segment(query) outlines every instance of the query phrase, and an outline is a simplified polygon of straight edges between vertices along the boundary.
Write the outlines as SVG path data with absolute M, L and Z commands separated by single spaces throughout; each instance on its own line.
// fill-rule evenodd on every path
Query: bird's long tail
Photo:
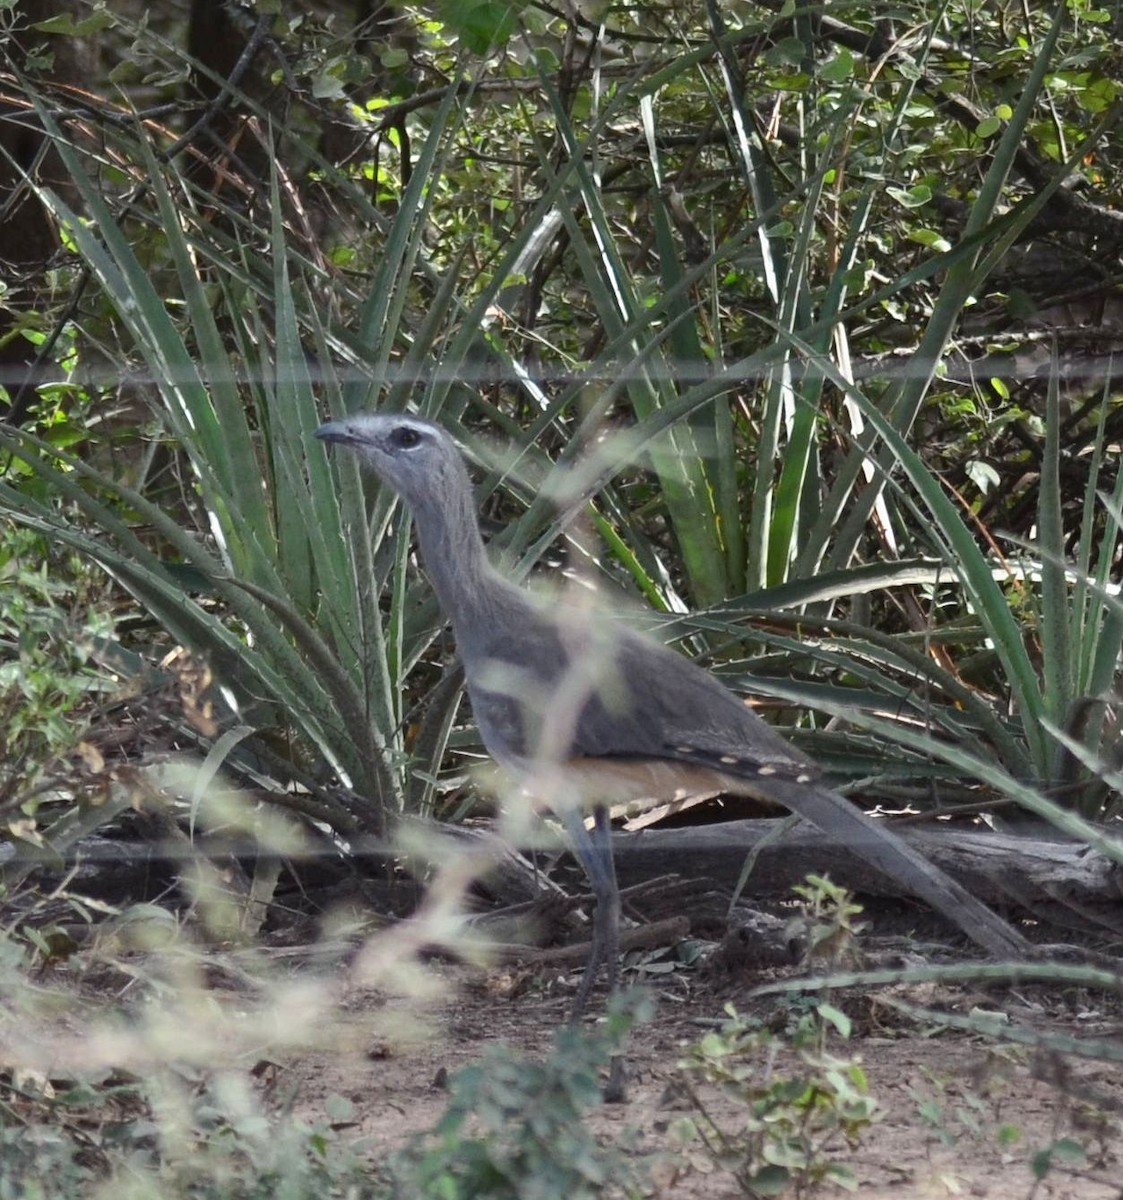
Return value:
M 998 958 L 1025 957 L 1031 946 L 1020 933 L 917 850 L 889 829 L 886 822 L 868 817 L 843 796 L 825 787 L 776 778 L 757 777 L 745 781 L 751 794 L 780 803 L 844 845 L 955 923 L 976 943 Z

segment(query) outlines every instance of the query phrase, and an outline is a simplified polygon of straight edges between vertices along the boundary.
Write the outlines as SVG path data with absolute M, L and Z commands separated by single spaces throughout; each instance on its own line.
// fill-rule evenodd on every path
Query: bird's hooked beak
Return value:
M 349 421 L 329 421 L 319 426 L 313 435 L 319 440 L 330 443 L 352 444 L 362 442 L 362 438 Z

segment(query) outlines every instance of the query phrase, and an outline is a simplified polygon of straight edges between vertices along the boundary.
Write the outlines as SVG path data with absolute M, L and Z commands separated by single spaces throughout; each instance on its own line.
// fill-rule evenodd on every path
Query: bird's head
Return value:
M 441 489 L 461 486 L 466 474 L 460 452 L 447 432 L 431 421 L 404 413 L 368 413 L 325 423 L 316 430 L 315 436 L 322 441 L 346 446 L 358 455 L 360 461 L 372 469 L 412 507 L 423 507 L 435 500 L 439 501 Z

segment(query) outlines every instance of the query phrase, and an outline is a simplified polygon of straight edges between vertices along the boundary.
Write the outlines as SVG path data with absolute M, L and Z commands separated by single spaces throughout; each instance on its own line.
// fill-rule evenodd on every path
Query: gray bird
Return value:
M 790 745 L 719 682 L 688 659 L 614 623 L 543 607 L 499 574 L 488 559 L 478 527 L 473 489 L 462 455 L 448 433 L 432 421 L 400 413 L 372 413 L 325 423 L 315 437 L 348 447 L 406 502 L 415 520 L 423 562 L 443 610 L 452 625 L 476 722 L 487 751 L 557 812 L 588 875 L 597 902 L 592 953 L 574 1009 L 581 1012 L 600 962 L 608 961 L 610 990 L 617 981 L 619 903 L 606 805 L 627 800 L 715 790 L 781 804 L 806 819 L 952 920 L 974 941 L 998 958 L 1024 954 L 1028 943 L 1014 929 L 885 826 L 821 783 L 817 766 Z M 585 813 L 595 818 L 592 836 L 585 830 Z

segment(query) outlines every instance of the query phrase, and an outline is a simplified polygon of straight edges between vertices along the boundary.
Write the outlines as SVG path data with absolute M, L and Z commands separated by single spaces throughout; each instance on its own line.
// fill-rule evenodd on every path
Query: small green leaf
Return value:
M 858 1180 L 849 1166 L 839 1163 L 828 1164 L 825 1174 L 826 1179 L 847 1191 L 854 1192 L 858 1191 Z
M 1008 1123 L 1004 1123 L 997 1128 L 996 1133 L 996 1139 L 1001 1147 L 1009 1147 L 1014 1145 L 1022 1139 L 1022 1132 L 1018 1126 Z
M 850 1037 L 852 1029 L 852 1023 L 849 1017 L 842 1011 L 829 1004 L 823 1003 L 818 1006 L 819 1016 L 826 1022 L 834 1026 L 838 1033 L 846 1040 Z
M 937 231 L 922 226 L 908 231 L 908 239 L 943 253 L 950 251 L 951 245 L 943 235 Z
M 926 184 L 918 184 L 908 190 L 890 186 L 886 188 L 887 193 L 904 206 L 911 209 L 920 207 L 930 202 L 933 194 L 930 186 Z
M 408 51 L 400 47 L 390 47 L 380 54 L 380 64 L 388 70 L 395 70 L 409 65 L 410 57 Z
M 943 1119 L 942 1107 L 935 1101 L 931 1100 L 924 1100 L 918 1103 L 917 1110 L 920 1117 L 927 1123 L 933 1125 L 937 1125 L 941 1123 Z
M 790 1172 L 784 1167 L 776 1165 L 766 1165 L 755 1173 L 750 1175 L 748 1181 L 754 1194 L 765 1196 L 780 1196 L 791 1187 L 792 1181 Z
M 345 93 L 341 79 L 333 72 L 329 71 L 320 74 L 313 80 L 312 87 L 313 96 L 318 99 L 341 99 L 345 97 Z
M 1046 1176 L 1053 1165 L 1054 1159 L 1063 1161 L 1073 1166 L 1083 1166 L 1086 1161 L 1085 1151 L 1080 1143 L 1070 1138 L 1061 1138 L 1038 1151 L 1031 1159 L 1031 1169 L 1035 1177 L 1040 1180 Z
M 456 30 L 463 45 L 475 54 L 484 55 L 507 42 L 515 31 L 515 6 L 493 0 L 484 0 L 484 2 L 469 6 L 448 3 L 444 4 L 444 16 L 450 27 Z
M 1053 1144 L 1052 1150 L 1055 1157 L 1075 1166 L 1081 1166 L 1086 1163 L 1087 1157 L 1084 1148 L 1081 1143 L 1072 1138 L 1061 1138 Z
M 704 1035 L 699 1044 L 701 1051 L 704 1055 L 711 1057 L 721 1057 L 728 1053 L 728 1048 L 724 1039 L 719 1034 L 710 1032 Z
M 844 47 L 820 69 L 820 77 L 828 82 L 841 83 L 851 79 L 854 73 L 854 59 L 850 51 Z
M 989 464 L 980 460 L 971 460 L 966 465 L 966 472 L 968 476 L 982 494 L 986 495 L 1000 483 L 999 473 Z
M 784 65 L 799 66 L 803 63 L 806 53 L 806 47 L 801 37 L 791 36 L 780 39 L 767 53 L 767 60 L 774 65 Z
M 73 37 L 82 37 L 98 33 L 116 24 L 116 17 L 103 9 L 98 9 L 86 18 L 76 21 L 72 13 L 62 13 L 32 25 L 32 28 L 41 33 L 54 34 Z
M 329 1120 L 334 1123 L 348 1122 L 354 1120 L 356 1111 L 354 1103 L 345 1097 L 337 1094 L 331 1094 L 324 1100 L 324 1111 Z
M 795 72 L 790 74 L 776 75 L 770 76 L 767 81 L 768 86 L 779 91 L 796 93 L 806 91 L 811 81 L 811 76 L 806 72 Z

